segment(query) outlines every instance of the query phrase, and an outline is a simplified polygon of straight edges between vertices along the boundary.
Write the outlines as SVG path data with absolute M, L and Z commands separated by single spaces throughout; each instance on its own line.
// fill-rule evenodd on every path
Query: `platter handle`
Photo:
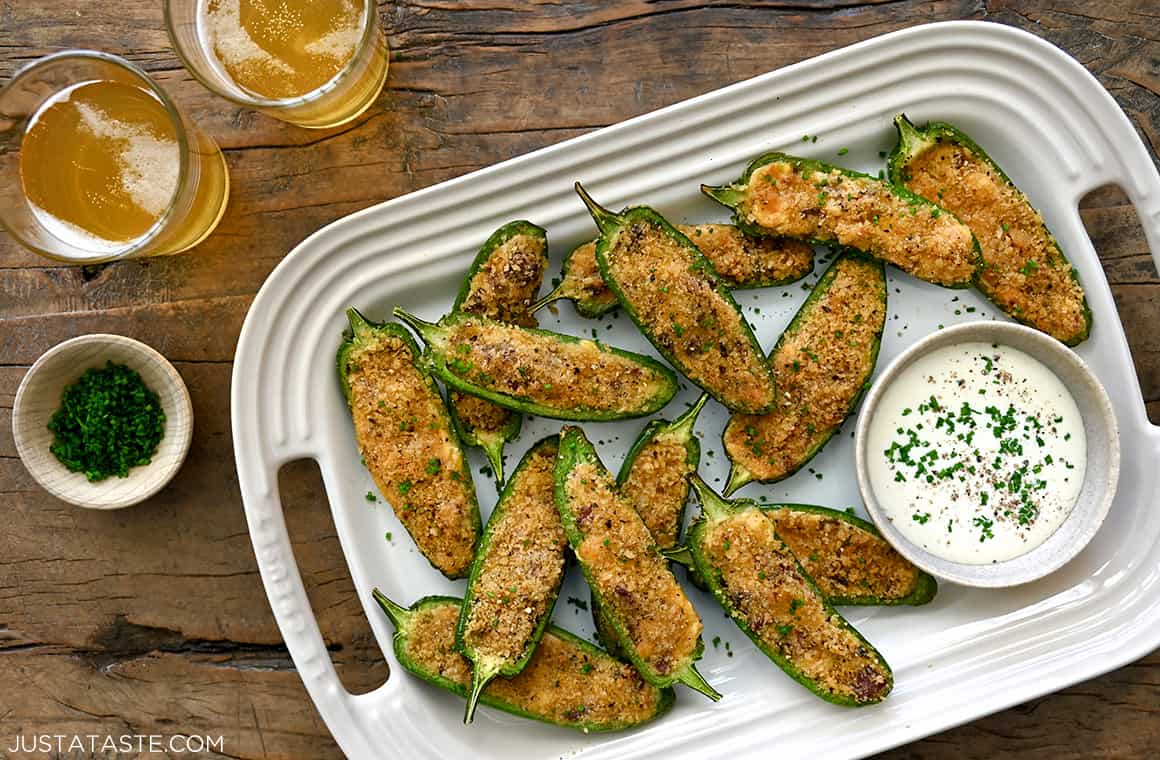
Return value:
M 1144 183 L 1134 182 L 1125 177 L 1116 182 L 1127 195 L 1135 208 L 1156 270 L 1160 272 L 1160 177 L 1149 159 L 1150 171 Z M 1149 421 L 1156 446 L 1157 455 L 1160 455 L 1160 425 Z
M 278 485 L 278 470 L 284 462 L 268 461 L 260 477 L 241 477 L 240 483 L 256 559 L 276 621 L 293 662 L 315 705 L 333 735 L 341 740 L 341 748 L 348 757 L 376 757 L 378 752 L 365 730 L 370 695 L 355 696 L 346 690 L 337 673 L 311 607 L 296 560 L 284 517 Z
M 1091 134 L 1097 144 L 1089 158 L 1091 169 L 1090 176 L 1078 183 L 1080 192 L 1075 196 L 1077 215 L 1079 202 L 1088 192 L 1107 185 L 1115 185 L 1126 195 L 1135 209 L 1155 267 L 1160 272 L 1160 174 L 1152 156 L 1145 147 L 1129 117 L 1107 91 L 1091 76 L 1087 74 L 1082 83 L 1093 103 L 1102 100 L 1108 106 L 1100 124 L 1100 129 Z M 1160 451 L 1160 425 L 1149 422 L 1149 429 Z
M 1145 236 L 1156 270 L 1160 272 L 1160 178 L 1154 165 L 1149 158 L 1149 170 L 1144 184 L 1122 181 L 1119 186 L 1124 189 L 1135 208 Z M 1157 453 L 1160 454 L 1160 424 L 1152 423 L 1151 431 L 1156 444 Z
M 1129 197 L 1137 210 L 1153 260 L 1155 266 L 1160 272 L 1160 179 L 1154 184 L 1150 183 L 1147 193 L 1141 198 L 1129 189 Z

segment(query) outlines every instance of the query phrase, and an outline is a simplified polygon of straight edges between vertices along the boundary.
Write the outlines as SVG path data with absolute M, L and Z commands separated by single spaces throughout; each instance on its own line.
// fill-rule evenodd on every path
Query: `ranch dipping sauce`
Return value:
M 1030 551 L 1048 539 L 1070 515 L 1083 485 L 1086 462 L 1086 442 L 1082 419 L 1073 397 L 1053 372 L 1029 354 L 1001 344 L 969 342 L 939 348 L 913 361 L 883 393 L 868 431 L 867 460 L 870 483 L 884 515 L 909 541 L 944 559 L 971 565 L 1007 561 Z

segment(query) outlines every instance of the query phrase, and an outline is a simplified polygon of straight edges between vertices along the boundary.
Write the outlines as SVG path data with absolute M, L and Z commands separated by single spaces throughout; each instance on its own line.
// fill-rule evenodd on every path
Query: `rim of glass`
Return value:
M 241 95 L 223 92 L 221 86 L 206 79 L 190 61 L 178 39 L 175 29 L 175 22 L 171 7 L 177 0 L 163 0 L 163 12 L 167 34 L 173 49 L 187 71 L 210 92 L 236 104 L 259 109 L 282 110 L 312 103 L 329 93 L 332 84 L 346 77 L 359 62 L 369 45 L 374 43 L 376 35 L 380 28 L 376 0 L 362 0 L 366 21 L 362 35 L 350 59 L 334 76 L 321 86 L 304 95 L 292 98 L 268 98 L 248 93 L 245 89 L 235 84 Z M 200 5 L 205 0 L 185 0 Z
M 10 227 L 0 214 L 0 225 L 25 247 L 46 258 L 71 264 L 92 264 L 120 260 L 138 253 L 153 241 L 169 222 L 180 194 L 188 179 L 189 145 L 185 122 L 176 106 L 159 84 L 143 69 L 122 57 L 101 51 L 81 49 L 71 49 L 50 54 L 29 63 L 20 68 L 0 92 L 14 86 L 43 66 L 65 59 L 84 59 L 102 61 L 126 70 L 142 83 L 143 87 L 159 100 L 174 126 L 179 148 L 179 171 L 174 193 L 163 212 L 146 233 L 124 248 L 106 255 L 96 255 L 84 258 L 64 256 L 45 250 L 28 240 L 16 230 Z

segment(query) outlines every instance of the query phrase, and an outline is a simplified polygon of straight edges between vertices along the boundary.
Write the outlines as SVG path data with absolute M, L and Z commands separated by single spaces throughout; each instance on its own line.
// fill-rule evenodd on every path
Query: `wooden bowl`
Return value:
M 179 469 L 188 451 L 192 435 L 192 408 L 188 391 L 179 373 L 159 352 L 141 342 L 118 335 L 94 334 L 78 337 L 58 344 L 40 357 L 27 372 L 16 393 L 12 417 L 14 439 L 20 458 L 34 479 L 51 494 L 74 505 L 94 509 L 118 509 L 136 504 L 159 492 Z M 150 463 L 130 469 L 127 477 L 112 476 L 98 482 L 89 482 L 83 473 L 68 471 L 50 451 L 54 436 L 48 429 L 49 420 L 60 406 L 64 389 L 78 379 L 86 369 L 104 367 L 107 361 L 125 365 L 139 373 L 147 386 L 157 393 L 166 418 L 163 437 Z

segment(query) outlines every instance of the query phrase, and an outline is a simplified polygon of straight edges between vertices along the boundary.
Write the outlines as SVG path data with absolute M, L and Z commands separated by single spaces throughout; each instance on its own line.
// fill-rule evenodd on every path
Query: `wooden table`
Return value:
M 170 259 L 81 267 L 61 267 L 36 258 L 0 235 L 0 644 L 0 757 L 17 734 L 221 734 L 228 757 L 327 758 L 341 755 L 300 684 L 271 616 L 254 561 L 235 479 L 228 410 L 231 360 L 243 316 L 263 279 L 295 244 L 317 228 L 358 209 L 823 52 L 923 21 L 979 17 L 1028 30 L 1063 47 L 1091 69 L 1125 109 L 1155 155 L 1160 143 L 1160 10 L 1154 0 L 948 0 L 857 3 L 834 0 L 768 2 L 448 0 L 381 3 L 381 14 L 394 51 L 388 89 L 366 115 L 342 129 L 309 133 L 212 97 L 182 69 L 168 44 L 158 0 L 0 0 L 0 80 L 38 56 L 67 47 L 94 47 L 126 56 L 150 70 L 226 150 L 234 194 L 220 229 L 195 252 Z M 90 513 L 58 502 L 35 486 L 16 456 L 9 425 L 13 394 L 28 365 L 49 347 L 72 336 L 102 330 L 147 340 L 171 359 L 189 382 L 197 423 L 190 459 L 171 486 L 144 506 L 113 514 Z M 891 757 L 990 758 L 1154 757 L 1160 742 L 1160 652 L 1114 673 L 890 753 Z M 348 575 L 314 465 L 299 462 L 281 473 L 287 518 L 314 607 L 342 678 L 353 691 L 371 690 L 387 676 Z M 1132 209 L 1115 190 L 1089 196 L 1083 212 L 1123 317 L 1151 418 L 1160 422 L 1160 284 Z

